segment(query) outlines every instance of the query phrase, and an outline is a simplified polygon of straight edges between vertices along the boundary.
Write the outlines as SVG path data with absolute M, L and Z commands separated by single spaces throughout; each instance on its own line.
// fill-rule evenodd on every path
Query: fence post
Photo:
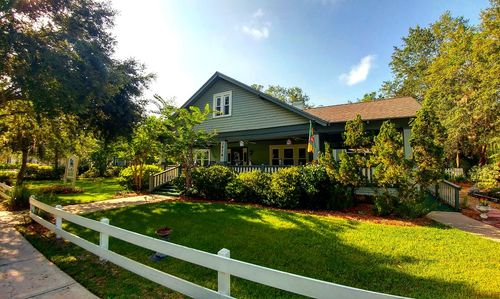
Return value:
M 439 182 L 437 182 L 435 186 L 435 198 L 438 199 L 439 199 L 439 192 L 438 194 L 439 190 Z
M 56 215 L 55 219 L 56 231 L 56 238 L 59 239 L 61 238 L 61 236 L 59 232 L 57 231 L 62 230 L 62 217 Z M 60 205 L 56 205 L 55 208 L 59 210 L 63 210 L 63 207 Z
M 109 240 L 109 235 L 100 232 L 100 240 L 99 244 L 101 248 L 101 254 L 99 258 L 102 261 L 107 261 L 103 256 L 106 251 L 108 250 Z M 109 219 L 107 218 L 102 218 L 100 221 L 102 224 L 109 225 Z
M 459 195 L 460 189 L 458 188 L 454 188 L 453 186 L 453 189 L 455 193 L 454 196 L 455 194 L 455 207 L 456 211 L 460 211 L 460 200 Z
M 150 175 L 149 178 L 149 191 L 150 193 L 153 189 L 153 175 Z
M 35 196 L 31 195 L 30 198 L 30 212 L 34 214 L 35 214 L 36 210 L 36 207 L 35 206 L 31 204 L 31 201 L 32 199 L 35 200 Z
M 230 296 L 230 274 L 228 273 L 218 271 L 218 292 L 224 295 Z M 223 248 L 218 253 L 219 256 L 222 256 L 226 258 L 230 258 L 230 250 Z

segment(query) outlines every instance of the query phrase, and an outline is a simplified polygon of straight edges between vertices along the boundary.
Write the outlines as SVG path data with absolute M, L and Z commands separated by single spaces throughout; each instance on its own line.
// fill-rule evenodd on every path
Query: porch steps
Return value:
M 170 196 L 178 196 L 180 195 L 180 191 L 174 186 L 170 184 L 166 184 L 153 191 L 154 195 L 155 194 Z

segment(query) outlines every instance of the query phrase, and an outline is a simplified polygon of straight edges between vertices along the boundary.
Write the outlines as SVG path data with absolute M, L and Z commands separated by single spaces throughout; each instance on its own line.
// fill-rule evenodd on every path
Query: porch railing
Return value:
M 150 192 L 166 184 L 176 178 L 180 176 L 181 172 L 181 167 L 177 165 L 173 166 L 168 166 L 167 169 L 159 173 L 154 174 L 149 177 L 149 192 Z
M 233 171 L 239 173 L 249 172 L 254 171 L 260 171 L 268 173 L 272 173 L 275 172 L 280 169 L 289 167 L 292 165 L 228 165 L 227 167 Z
M 443 180 L 433 186 L 429 186 L 429 190 L 434 196 L 436 198 L 448 205 L 449 205 L 459 212 L 460 208 L 460 198 L 459 193 L 462 187 L 445 180 Z

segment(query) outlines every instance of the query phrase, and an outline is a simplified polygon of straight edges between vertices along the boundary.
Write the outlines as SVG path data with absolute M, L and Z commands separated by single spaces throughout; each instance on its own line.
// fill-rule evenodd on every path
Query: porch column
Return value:
M 227 141 L 221 141 L 220 146 L 220 162 L 222 163 L 226 163 L 227 161 Z
M 314 134 L 314 145 L 313 160 L 317 160 L 318 158 L 319 153 L 320 149 L 320 139 L 319 134 Z
M 410 159 L 412 156 L 412 149 L 410 145 L 411 128 L 404 128 L 403 131 L 403 135 L 404 151 L 405 157 L 406 159 Z

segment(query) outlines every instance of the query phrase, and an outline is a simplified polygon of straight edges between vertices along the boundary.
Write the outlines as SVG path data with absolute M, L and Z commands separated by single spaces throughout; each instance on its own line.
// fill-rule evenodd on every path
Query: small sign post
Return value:
M 67 160 L 64 177 L 64 183 L 66 183 L 68 179 L 72 181 L 72 185 L 74 188 L 75 184 L 77 175 L 78 167 L 78 158 L 75 156 L 69 156 Z

